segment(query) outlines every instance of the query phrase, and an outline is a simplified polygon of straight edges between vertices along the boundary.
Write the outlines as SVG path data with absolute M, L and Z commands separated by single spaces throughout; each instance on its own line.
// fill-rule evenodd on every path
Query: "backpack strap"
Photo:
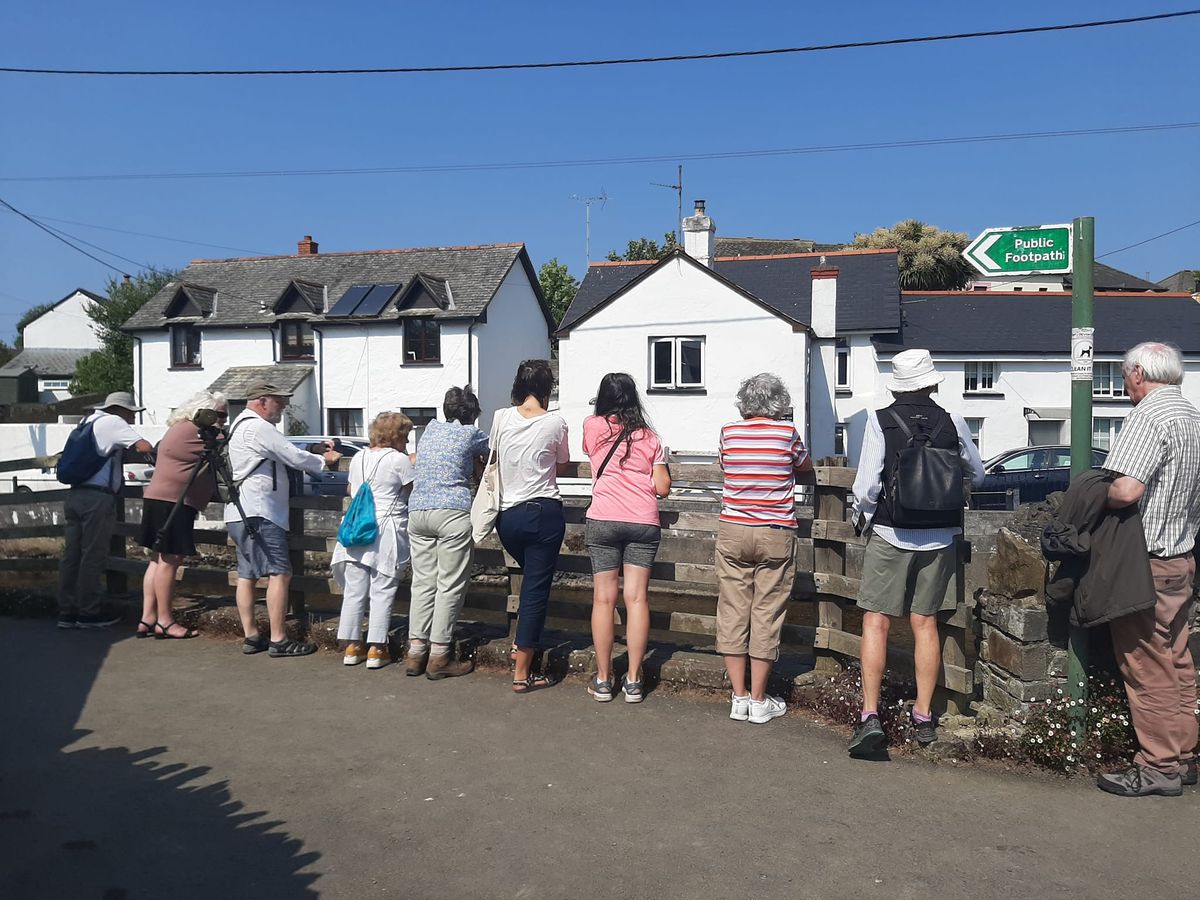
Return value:
M 910 443 L 914 440 L 914 436 L 911 430 L 895 410 L 889 407 L 887 411 L 891 417 L 902 431 L 907 439 Z

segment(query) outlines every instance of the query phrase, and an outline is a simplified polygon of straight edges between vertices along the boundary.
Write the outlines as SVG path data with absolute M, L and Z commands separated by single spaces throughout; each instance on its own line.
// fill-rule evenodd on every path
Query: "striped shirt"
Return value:
M 756 417 L 725 425 L 721 430 L 719 445 L 719 463 L 724 474 L 723 500 L 719 520 L 743 525 L 760 526 L 771 525 L 795 529 L 795 468 L 803 464 L 808 454 L 793 423 Z
M 1120 433 L 1104 464 L 1105 470 L 1134 478 L 1146 486 L 1139 504 L 1148 550 L 1153 557 L 1173 557 L 1192 551 L 1200 524 L 1200 411 L 1182 396 L 1180 386 L 1169 385 L 1155 388 L 1137 404 L 1125 420 Z

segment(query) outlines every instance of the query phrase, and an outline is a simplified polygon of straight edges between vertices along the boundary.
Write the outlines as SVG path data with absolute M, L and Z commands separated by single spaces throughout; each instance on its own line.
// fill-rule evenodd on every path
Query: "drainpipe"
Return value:
M 144 376 L 143 367 L 142 340 L 138 335 L 131 335 L 132 340 L 136 342 L 137 354 L 137 383 L 136 388 L 137 392 L 135 400 L 138 404 L 144 406 L 142 389 Z M 138 412 L 138 424 L 145 424 L 144 417 L 144 411 Z
M 478 319 L 472 319 L 468 327 L 468 361 L 467 384 L 472 386 L 472 389 L 478 397 L 478 392 L 473 384 L 473 360 L 474 350 L 473 327 L 478 323 Z
M 317 394 L 319 421 L 320 426 L 315 433 L 322 434 L 327 433 L 327 424 L 324 405 L 323 364 L 323 332 L 318 328 L 310 323 L 312 330 L 317 337 L 317 358 L 316 362 L 317 372 Z

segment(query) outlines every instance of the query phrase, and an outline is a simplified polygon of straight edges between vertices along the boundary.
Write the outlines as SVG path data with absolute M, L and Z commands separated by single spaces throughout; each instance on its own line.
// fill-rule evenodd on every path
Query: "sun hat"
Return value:
M 249 401 L 269 396 L 285 397 L 289 397 L 293 396 L 293 392 L 285 390 L 266 380 L 258 379 L 249 383 L 246 389 L 245 399 Z
M 139 412 L 145 410 L 144 406 L 137 405 L 131 393 L 124 391 L 116 391 L 108 394 L 103 403 L 97 405 L 92 408 L 95 410 L 105 410 L 115 407 L 119 407 L 131 412 Z
M 922 349 L 910 349 L 897 354 L 892 358 L 892 378 L 886 384 L 887 389 L 894 393 L 902 393 L 913 392 L 939 384 L 944 380 L 944 376 L 935 367 L 929 351 Z

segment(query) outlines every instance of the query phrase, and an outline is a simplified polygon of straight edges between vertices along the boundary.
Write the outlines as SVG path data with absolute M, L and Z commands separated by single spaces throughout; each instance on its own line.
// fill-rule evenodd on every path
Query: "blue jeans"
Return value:
M 504 549 L 515 559 L 522 570 L 523 579 L 520 593 L 516 640 L 520 648 L 535 648 L 540 641 L 547 613 L 550 590 L 565 532 L 565 520 L 561 501 L 548 498 L 537 498 L 500 512 L 497 524 L 497 531 Z

